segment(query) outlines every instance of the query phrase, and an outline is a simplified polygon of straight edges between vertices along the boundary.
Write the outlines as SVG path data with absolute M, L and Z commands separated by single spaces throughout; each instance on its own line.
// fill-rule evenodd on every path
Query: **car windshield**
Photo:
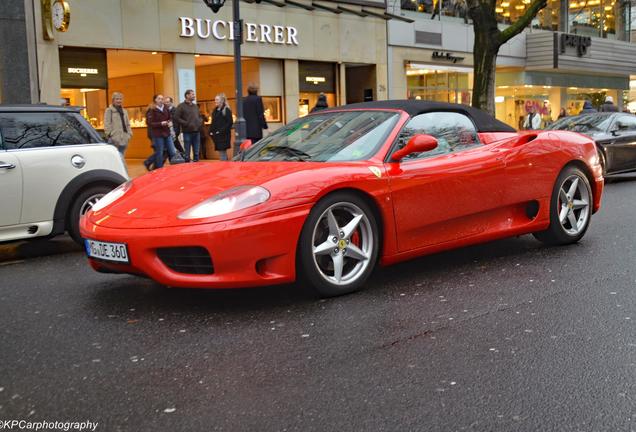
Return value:
M 311 115 L 298 119 L 274 132 L 247 150 L 243 156 L 243 161 L 312 161 L 323 162 L 365 160 L 374 155 L 393 129 L 399 118 L 399 114 L 395 112 L 377 111 L 342 111 L 340 112 L 328 112 Z
M 590 133 L 603 132 L 607 131 L 611 122 L 611 115 L 595 114 L 585 114 L 583 115 L 569 117 L 565 117 L 559 120 L 546 129 L 553 130 L 565 130 L 583 133 Z

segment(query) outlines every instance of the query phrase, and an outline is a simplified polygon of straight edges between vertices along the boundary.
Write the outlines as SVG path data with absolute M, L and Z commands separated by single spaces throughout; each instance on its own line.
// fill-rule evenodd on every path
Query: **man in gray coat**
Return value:
M 123 157 L 129 142 L 132 136 L 132 131 L 127 111 L 123 107 L 123 94 L 115 91 L 112 95 L 112 104 L 105 110 L 104 119 L 104 129 L 105 135 L 109 143 L 113 144 L 119 151 Z

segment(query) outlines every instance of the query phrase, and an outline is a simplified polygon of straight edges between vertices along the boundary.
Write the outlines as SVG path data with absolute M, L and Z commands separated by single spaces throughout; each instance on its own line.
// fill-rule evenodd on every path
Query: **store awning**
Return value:
M 317 9 L 330 12 L 337 14 L 347 13 L 361 17 L 372 17 L 387 20 L 393 19 L 413 24 L 414 20 L 403 16 L 389 13 L 384 10 L 372 10 L 367 7 L 354 8 L 349 6 L 333 5 L 328 5 L 322 2 L 310 1 L 312 2 L 307 2 L 300 0 L 261 0 L 263 4 L 264 2 L 279 7 L 291 6 L 301 8 L 310 11 L 312 11 Z M 243 0 L 244 2 L 252 4 L 255 3 L 255 0 Z

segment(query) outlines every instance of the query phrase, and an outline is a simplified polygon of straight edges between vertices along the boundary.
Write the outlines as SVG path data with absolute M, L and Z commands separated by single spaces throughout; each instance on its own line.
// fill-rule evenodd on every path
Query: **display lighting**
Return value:
M 605 11 L 609 11 L 612 10 L 612 6 L 605 6 L 604 9 Z
M 496 13 L 500 13 L 500 14 L 504 12 L 504 9 L 499 7 L 495 9 Z
M 504 102 L 505 98 L 504 96 L 496 96 L 495 99 L 495 103 L 500 103 Z
M 521 10 L 525 9 L 525 5 L 521 4 L 522 5 L 516 5 L 515 8 L 517 10 Z
M 503 2 L 502 1 L 501 6 L 505 8 L 510 6 L 510 3 L 508 2 Z
M 502 15 L 505 17 L 510 17 L 510 12 L 506 12 Z
M 526 4 L 530 4 L 531 2 L 531 0 L 522 0 L 522 3 Z

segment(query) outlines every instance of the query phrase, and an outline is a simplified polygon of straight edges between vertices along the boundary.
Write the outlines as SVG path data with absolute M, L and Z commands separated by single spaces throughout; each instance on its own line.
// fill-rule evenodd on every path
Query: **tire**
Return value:
M 81 246 L 84 244 L 80 234 L 79 225 L 80 217 L 84 214 L 102 197 L 112 190 L 116 186 L 99 185 L 91 186 L 83 190 L 76 196 L 67 213 L 67 230 L 72 239 Z
M 589 182 L 585 174 L 578 168 L 571 166 L 565 168 L 558 177 L 553 188 L 550 204 L 550 227 L 545 231 L 534 234 L 535 238 L 548 245 L 565 245 L 577 242 L 585 235 L 591 220 L 593 197 Z
M 604 178 L 607 174 L 607 164 L 605 155 L 603 151 L 599 148 L 597 148 L 599 159 L 602 169 L 602 174 Z
M 303 281 L 311 285 L 320 296 L 327 297 L 342 295 L 359 290 L 364 284 L 374 269 L 379 253 L 380 241 L 376 217 L 370 206 L 361 198 L 354 194 L 346 192 L 336 192 L 319 201 L 311 211 L 302 229 L 298 249 L 297 272 Z

